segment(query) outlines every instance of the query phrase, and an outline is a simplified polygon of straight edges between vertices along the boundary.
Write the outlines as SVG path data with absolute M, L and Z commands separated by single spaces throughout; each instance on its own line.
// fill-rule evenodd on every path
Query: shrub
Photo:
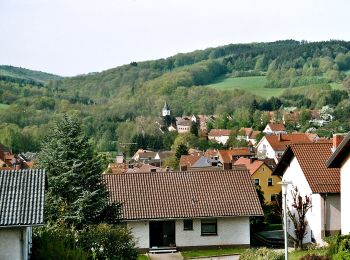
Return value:
M 327 241 L 329 244 L 328 250 L 327 254 L 334 257 L 332 258 L 336 260 L 345 259 L 350 259 L 350 235 L 346 235 L 344 236 L 337 236 L 327 240 Z
M 308 254 L 300 258 L 300 260 L 330 260 L 332 259 L 328 256 L 321 256 L 313 254 Z
M 282 260 L 284 259 L 284 255 L 283 253 L 279 253 L 275 251 L 265 248 L 260 248 L 256 249 L 248 249 L 242 253 L 239 259 L 242 260 Z

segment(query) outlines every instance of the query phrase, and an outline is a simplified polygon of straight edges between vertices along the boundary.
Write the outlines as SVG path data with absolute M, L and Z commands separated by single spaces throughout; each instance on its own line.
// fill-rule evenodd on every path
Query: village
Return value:
M 122 203 L 121 220 L 131 232 L 136 242 L 135 246 L 139 252 L 146 252 L 151 254 L 164 253 L 172 253 L 197 248 L 254 247 L 259 246 L 283 248 L 282 183 L 289 183 L 286 193 L 286 205 L 292 214 L 299 211 L 295 206 L 297 196 L 301 198 L 299 202 L 310 209 L 303 214 L 305 219 L 293 221 L 290 215 L 288 223 L 289 246 L 306 244 L 325 245 L 325 237 L 340 234 L 349 234 L 350 227 L 346 220 L 350 213 L 346 206 L 346 201 L 350 196 L 346 188 L 348 177 L 350 134 L 334 133 L 332 138 L 323 138 L 312 132 L 288 132 L 284 124 L 287 116 L 294 118 L 297 125 L 297 112 L 294 108 L 294 112 L 287 111 L 278 122 L 271 112 L 267 112 L 271 118 L 262 131 L 246 128 L 240 129 L 234 137 L 242 147 L 229 147 L 225 149 L 208 149 L 203 151 L 181 144 L 176 151 L 156 151 L 140 148 L 128 159 L 126 151 L 117 154 L 114 162 L 110 162 L 101 176 L 106 185 L 111 202 Z M 0 248 L 1 256 L 9 255 L 27 258 L 31 251 L 31 236 L 33 227 L 44 224 L 43 214 L 45 191 L 45 170 L 35 168 L 36 153 L 13 154 L 9 148 L 0 144 L 0 183 L 1 227 L 9 227 L 5 236 L 0 236 Z M 171 113 L 169 105 L 165 102 L 162 112 L 161 120 L 156 121 L 160 131 L 177 131 L 179 136 L 191 132 L 194 124 L 198 125 L 198 135 L 206 136 L 209 141 L 217 143 L 224 147 L 233 134 L 231 129 L 206 129 L 215 116 L 198 115 L 176 117 L 174 122 L 170 119 Z M 315 116 L 309 120 L 317 124 L 325 124 L 332 119 L 332 115 L 315 110 Z M 301 237 L 294 233 L 301 221 L 307 221 L 304 232 Z M 177 158 L 177 164 L 168 164 L 169 158 Z M 124 144 L 125 147 L 136 144 Z

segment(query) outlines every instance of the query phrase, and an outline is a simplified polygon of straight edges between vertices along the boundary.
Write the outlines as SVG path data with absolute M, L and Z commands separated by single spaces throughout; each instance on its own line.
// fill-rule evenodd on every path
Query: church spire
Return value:
M 166 101 L 165 100 L 164 106 L 162 110 L 162 115 L 163 117 L 168 116 L 170 116 L 170 109 Z

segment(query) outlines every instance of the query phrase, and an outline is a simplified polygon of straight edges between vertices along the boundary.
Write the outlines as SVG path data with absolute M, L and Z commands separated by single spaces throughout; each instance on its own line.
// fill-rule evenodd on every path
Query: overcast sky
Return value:
M 68 76 L 103 70 L 134 61 L 148 60 L 168 57 L 180 52 L 186 52 L 233 43 L 243 43 L 292 39 L 313 41 L 335 39 L 350 40 L 349 0 L 202 0 L 0 0 L 0 63 L 28 68 Z

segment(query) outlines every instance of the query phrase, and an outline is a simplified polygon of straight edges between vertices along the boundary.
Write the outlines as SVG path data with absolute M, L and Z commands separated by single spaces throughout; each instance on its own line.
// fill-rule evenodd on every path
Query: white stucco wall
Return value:
M 127 222 L 127 228 L 129 228 L 132 232 L 136 240 L 136 247 L 139 248 L 149 248 L 150 244 L 149 237 L 149 222 L 147 221 L 129 221 L 131 222 Z
M 21 243 L 22 229 L 16 228 L 0 228 L 0 259 L 3 260 L 18 260 L 22 259 L 22 247 Z
M 263 137 L 259 143 L 258 142 L 257 149 L 257 153 L 261 154 L 262 155 L 266 156 L 266 158 L 274 159 L 276 155 L 275 151 L 274 150 L 271 146 L 269 142 L 267 141 L 266 137 Z
M 238 217 L 234 218 L 217 218 L 217 235 L 213 236 L 201 236 L 201 219 L 193 219 L 193 230 L 189 231 L 183 230 L 183 220 L 176 220 L 176 232 L 175 230 L 176 237 L 176 244 L 178 247 L 195 246 L 222 245 L 250 245 L 250 234 L 249 217 Z
M 208 139 L 212 141 L 214 141 L 218 143 L 221 143 L 225 145 L 227 142 L 229 138 L 229 136 L 208 136 Z
M 308 220 L 309 224 L 306 235 L 303 241 L 304 243 L 311 242 L 313 237 L 316 241 L 316 243 L 323 244 L 323 238 L 325 234 L 325 230 L 332 231 L 340 230 L 340 216 L 341 212 L 340 207 L 340 194 L 322 194 L 312 193 L 311 189 L 308 183 L 296 158 L 294 157 L 291 162 L 289 167 L 286 170 L 283 177 L 283 181 L 288 181 L 292 182 L 294 186 L 298 187 L 299 192 L 302 196 L 311 195 L 312 207 L 307 213 L 306 218 Z M 292 199 L 291 192 L 292 187 L 289 187 L 287 195 L 287 204 L 291 208 Z M 290 220 L 288 223 L 288 229 L 290 234 L 293 235 L 293 225 Z
M 350 182 L 350 155 L 348 155 L 340 169 L 341 173 L 341 230 L 342 234 L 349 234 L 350 232 L 350 209 L 349 205 L 350 199 L 350 190 L 349 186 Z
M 217 218 L 217 235 L 211 236 L 201 236 L 201 219 L 193 219 L 193 230 L 189 231 L 190 230 L 185 231 L 183 228 L 183 220 L 175 220 L 175 238 L 176 246 L 180 247 L 197 246 L 231 245 L 250 245 L 250 230 L 249 217 L 234 217 L 230 218 Z M 131 221 L 127 223 L 127 227 L 131 229 L 135 238 L 137 239 L 137 248 L 149 248 L 150 244 L 149 237 L 149 221 Z

